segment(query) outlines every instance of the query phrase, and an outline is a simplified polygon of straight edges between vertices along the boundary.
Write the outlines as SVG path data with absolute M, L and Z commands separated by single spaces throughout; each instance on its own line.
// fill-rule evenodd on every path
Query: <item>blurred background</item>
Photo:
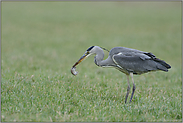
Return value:
M 181 67 L 181 4 L 178 2 L 2 2 L 2 70 L 6 71 L 31 72 L 38 70 L 49 70 L 58 71 L 62 73 L 66 73 L 70 72 L 70 68 L 86 50 L 90 46 L 95 45 L 102 46 L 109 50 L 114 47 L 119 46 L 127 47 L 149 52 L 151 52 L 160 58 L 166 61 L 171 65 L 177 67 Z M 90 63 L 86 63 L 89 67 L 94 58 L 89 58 Z M 92 62 L 92 68 L 94 65 Z

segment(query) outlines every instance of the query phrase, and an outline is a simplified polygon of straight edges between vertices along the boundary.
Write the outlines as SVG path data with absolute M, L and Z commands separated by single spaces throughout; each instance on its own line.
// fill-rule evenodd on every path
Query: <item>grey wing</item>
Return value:
M 141 53 L 131 54 L 133 55 L 127 54 L 129 53 L 125 54 L 120 52 L 121 53 L 119 53 L 115 55 L 113 55 L 113 60 L 117 65 L 119 67 L 124 70 L 129 72 L 133 72 L 135 74 L 140 74 L 145 73 L 151 71 L 158 70 L 160 66 L 161 68 L 162 66 L 162 65 L 153 60 L 151 56 L 150 58 L 148 55 Z
M 109 53 L 110 56 L 112 56 L 119 53 L 123 53 L 125 55 L 129 55 L 127 54 L 131 55 L 140 54 L 146 53 L 145 52 L 134 49 L 123 47 L 114 47 L 114 49 L 113 47 Z

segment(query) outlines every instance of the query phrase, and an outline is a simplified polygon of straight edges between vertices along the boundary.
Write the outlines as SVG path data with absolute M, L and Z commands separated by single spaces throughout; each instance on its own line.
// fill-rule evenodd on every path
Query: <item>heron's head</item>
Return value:
M 93 48 L 96 46 L 92 46 L 90 47 L 86 50 L 86 51 L 81 57 L 73 66 L 71 69 L 71 73 L 76 76 L 77 75 L 76 66 L 81 62 L 87 57 L 93 53 Z
M 102 51 L 102 49 L 106 50 L 107 49 L 97 46 L 92 46 L 88 48 L 85 52 L 80 58 L 73 66 L 71 69 L 71 73 L 74 75 L 77 75 L 77 72 L 75 70 L 76 66 L 86 58 L 91 55 L 94 54 L 96 54 Z
M 84 60 L 84 59 L 93 54 L 95 54 L 96 51 L 95 50 L 100 46 L 93 46 L 89 47 L 81 57 L 73 66 L 74 67 Z
M 95 52 L 95 48 L 98 46 L 93 46 L 89 47 L 81 57 L 76 63 L 75 66 L 81 62 L 86 58 L 92 54 L 96 53 Z
M 86 58 L 91 55 L 94 54 L 95 54 L 101 51 L 105 50 L 109 52 L 107 49 L 97 46 L 92 46 L 90 47 L 89 47 L 81 57 L 73 66 L 74 67 L 81 62 Z

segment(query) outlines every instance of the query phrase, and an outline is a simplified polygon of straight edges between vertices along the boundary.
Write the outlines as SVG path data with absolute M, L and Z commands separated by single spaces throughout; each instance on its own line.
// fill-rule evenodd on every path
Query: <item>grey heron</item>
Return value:
M 94 61 L 97 66 L 104 67 L 113 67 L 126 74 L 127 78 L 128 85 L 125 101 L 126 104 L 127 100 L 130 90 L 129 76 L 131 76 L 131 77 L 133 84 L 132 94 L 129 102 L 131 102 L 136 88 L 133 78 L 133 74 L 139 75 L 145 73 L 152 71 L 156 71 L 159 70 L 167 72 L 171 67 L 171 66 L 164 61 L 157 58 L 156 57 L 155 55 L 149 52 L 144 52 L 139 50 L 123 47 L 116 47 L 112 48 L 109 52 L 109 55 L 107 59 L 103 60 L 104 58 L 104 51 L 102 51 L 107 49 L 97 46 L 92 46 L 90 47 L 89 47 L 81 58 L 75 63 L 71 69 L 71 73 L 74 75 L 77 75 L 76 69 L 76 65 L 77 65 L 83 60 L 87 57 L 93 54 L 95 55 L 94 60 Z

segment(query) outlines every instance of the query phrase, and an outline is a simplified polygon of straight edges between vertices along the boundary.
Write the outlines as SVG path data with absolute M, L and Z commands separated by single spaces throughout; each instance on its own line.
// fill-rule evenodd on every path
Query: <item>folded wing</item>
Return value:
M 120 52 L 117 54 L 113 55 L 113 61 L 120 67 L 125 70 L 129 72 L 133 72 L 134 74 L 138 74 L 147 73 L 145 72 L 160 70 L 165 71 L 167 72 L 170 67 L 171 69 L 171 66 L 169 65 L 164 61 L 157 58 L 151 53 L 144 52 L 138 53 L 138 52 L 136 53 Z

